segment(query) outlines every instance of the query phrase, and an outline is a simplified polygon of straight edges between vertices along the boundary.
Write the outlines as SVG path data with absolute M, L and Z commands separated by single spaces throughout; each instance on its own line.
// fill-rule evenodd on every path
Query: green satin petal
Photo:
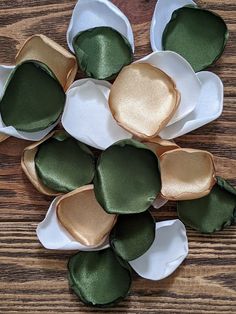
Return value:
M 0 110 L 3 122 L 7 126 L 14 126 L 18 131 L 33 132 L 43 130 L 57 121 L 63 110 L 65 101 L 65 94 L 62 87 L 48 67 L 43 63 L 36 61 L 26 61 L 17 66 L 8 81 L 5 92 L 0 103 Z
M 83 72 L 85 72 L 87 76 L 92 77 L 96 79 L 113 79 L 120 71 L 124 66 L 129 64 L 132 62 L 133 56 L 132 48 L 128 40 L 122 35 L 113 28 L 107 27 L 102 26 L 89 29 L 81 32 L 77 34 L 73 40 L 73 45 L 79 66 Z
M 68 265 L 69 273 L 69 282 L 71 287 L 84 303 L 91 305 L 104 307 L 113 305 L 125 298 L 129 291 L 131 284 L 131 270 L 129 264 L 117 257 L 111 249 L 105 249 L 105 250 L 90 252 L 81 252 L 70 258 Z
M 194 200 L 188 201 L 179 201 L 177 206 L 178 210 L 178 214 L 181 221 L 185 224 L 203 233 L 212 233 L 220 230 L 227 226 L 231 225 L 235 221 L 236 205 L 236 191 L 228 182 L 223 179 L 218 177 L 217 180 L 217 184 L 213 188 L 210 194 L 202 198 Z
M 131 214 L 143 212 L 148 209 L 155 199 L 161 188 L 161 183 L 158 160 L 155 154 L 145 145 L 135 140 L 122 140 L 112 145 L 102 153 L 97 163 L 97 168 L 95 174 L 94 185 L 94 189 L 96 197 L 101 206 L 109 213 L 120 214 Z
M 41 144 L 38 149 L 35 159 L 35 165 L 37 174 L 44 185 L 58 192 L 62 192 L 66 193 L 84 185 L 90 184 L 94 176 L 95 166 L 94 158 L 92 152 L 83 144 L 62 132 L 61 134 L 54 136 Z
M 176 52 L 182 56 L 192 65 L 193 69 L 197 72 L 206 68 L 213 64 L 222 54 L 228 38 L 228 32 L 227 27 L 223 19 L 218 15 L 214 13 L 197 7 L 189 6 L 185 6 L 173 12 L 170 22 L 167 24 L 162 37 L 163 50 L 170 50 Z
M 130 261 L 135 259 L 139 257 L 145 253 L 149 249 L 153 242 L 155 238 L 155 221 L 150 212 L 146 211 L 147 212 L 137 214 L 127 215 L 119 215 L 117 222 L 110 235 L 110 245 L 119 256 L 126 261 Z

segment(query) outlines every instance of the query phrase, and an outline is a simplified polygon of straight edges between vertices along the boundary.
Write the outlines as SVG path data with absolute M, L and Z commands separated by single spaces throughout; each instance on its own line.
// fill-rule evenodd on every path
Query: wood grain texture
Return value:
M 0 144 L 0 313 L 123 313 L 194 313 L 215 314 L 236 313 L 236 226 L 229 227 L 223 231 L 210 236 L 205 236 L 188 229 L 190 252 L 188 258 L 172 276 L 159 282 L 148 281 L 134 276 L 133 286 L 129 297 L 115 308 L 99 310 L 85 306 L 68 289 L 66 264 L 71 252 L 47 251 L 40 246 L 35 233 L 36 226 L 43 218 L 51 199 L 40 195 L 31 185 L 20 169 L 20 159 L 23 148 L 29 143 L 11 138 Z M 236 46 L 236 33 L 235 14 L 236 4 L 234 0 L 208 0 L 197 2 L 201 6 L 219 13 L 227 22 L 230 32 L 230 38 L 223 56 L 211 70 L 221 77 L 225 86 L 225 102 L 223 115 L 216 121 L 189 134 L 178 139 L 177 143 L 184 147 L 206 149 L 215 155 L 217 173 L 236 185 L 236 105 L 235 101 L 236 89 Z M 65 35 L 75 0 L 0 0 L 0 64 L 13 64 L 16 52 L 27 37 L 36 33 L 43 33 L 66 47 Z M 150 23 L 156 0 L 113 0 L 131 20 L 135 36 L 136 50 L 136 59 L 150 53 L 149 33 Z M 176 218 L 175 204 L 170 202 L 160 210 L 154 212 L 157 220 Z

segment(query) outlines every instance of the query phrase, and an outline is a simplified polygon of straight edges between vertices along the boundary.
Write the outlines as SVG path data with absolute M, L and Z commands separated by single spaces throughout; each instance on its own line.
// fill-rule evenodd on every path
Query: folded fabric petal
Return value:
M 145 145 L 135 140 L 122 140 L 112 145 L 101 154 L 97 162 L 97 167 L 94 180 L 94 189 L 96 197 L 101 206 L 109 213 L 122 214 L 131 214 L 144 212 L 149 208 L 155 199 L 161 188 L 161 184 L 158 159 L 154 153 Z
M 43 63 L 36 61 L 26 61 L 16 66 L 5 85 L 5 90 L 2 98 L 0 102 L 0 133 L 2 133 L 29 140 L 40 140 L 50 132 L 56 125 L 64 107 L 65 97 L 64 91 L 56 78 L 49 68 Z
M 221 178 L 217 176 L 217 184 L 213 188 L 209 195 L 206 196 L 199 199 L 186 201 L 179 201 L 178 204 L 177 209 L 179 217 L 184 224 L 203 233 L 212 233 L 216 231 L 222 230 L 223 228 L 232 224 L 236 221 L 236 192 L 235 188 L 231 186 L 228 182 Z
M 116 254 L 120 256 L 123 260 L 130 261 L 136 259 L 145 253 L 149 249 L 153 242 L 155 238 L 155 221 L 150 212 L 146 211 L 143 213 L 127 215 L 119 215 L 116 223 L 110 235 L 110 244 Z
M 105 81 L 99 81 L 92 79 L 82 79 L 73 83 L 67 92 L 67 96 L 65 108 L 62 118 L 62 125 L 69 134 L 78 140 L 93 147 L 103 150 L 111 145 L 116 141 L 132 137 L 132 135 L 120 127 L 113 118 L 109 108 L 107 100 L 109 96 L 111 84 Z
M 180 220 L 170 220 L 156 223 L 156 236 L 154 241 L 152 245 L 148 251 L 143 255 L 135 260 L 129 262 L 131 266 L 135 271 L 139 275 L 144 278 L 152 280 L 160 280 L 165 278 L 171 275 L 181 264 L 188 254 L 188 241 L 185 227 Z
M 153 51 L 161 51 L 163 50 L 162 43 L 162 37 L 164 30 L 166 26 L 170 20 L 173 12 L 177 9 L 187 5 L 196 5 L 195 1 L 189 0 L 158 0 L 156 4 L 154 13 L 152 19 L 152 21 L 150 31 L 150 36 L 151 46 Z
M 95 198 L 92 184 L 78 189 L 63 196 L 59 196 L 52 202 L 44 220 L 37 226 L 37 235 L 42 245 L 47 249 L 62 250 L 83 250 L 87 251 L 94 250 L 99 250 L 107 247 L 108 243 L 106 240 L 116 220 L 116 216 L 107 214 L 98 204 Z
M 126 38 L 127 38 L 134 51 L 134 41 L 132 28 L 130 23 L 126 16 L 111 2 L 107 0 L 79 0 L 74 8 L 70 23 L 68 28 L 67 35 L 67 42 L 69 47 L 72 52 L 75 52 L 72 44 L 74 38 L 77 34 L 81 32 L 95 27 L 106 26 L 110 27 L 114 29 L 120 33 Z
M 81 300 L 86 304 L 102 307 L 106 307 L 111 306 L 117 303 L 127 296 L 132 282 L 131 271 L 128 263 L 117 257 L 111 249 L 108 249 L 97 252 L 80 252 L 72 257 L 70 259 L 68 264 L 69 276 L 69 282 L 71 287 Z
M 39 61 L 47 65 L 51 70 L 57 78 L 60 83 L 65 91 L 73 83 L 75 76 L 77 72 L 77 64 L 76 59 L 74 56 L 61 46 L 46 36 L 40 34 L 38 35 L 34 35 L 26 40 L 22 47 L 16 56 L 16 64 L 20 64 L 24 61 L 33 60 Z
M 193 149 L 187 149 L 180 148 L 163 153 L 160 158 L 160 168 L 162 184 L 161 195 L 168 200 L 186 200 L 200 198 L 210 193 L 213 186 L 216 183 L 214 163 L 212 154 L 206 151 Z
M 181 136 L 201 127 L 206 124 L 218 118 L 221 114 L 223 109 L 224 87 L 222 82 L 219 77 L 215 74 L 207 71 L 197 73 L 197 76 L 201 82 L 202 86 L 199 100 L 196 106 L 193 111 L 181 120 L 167 127 L 160 132 L 160 136 L 164 139 L 172 139 Z
M 186 116 L 193 111 L 197 104 L 200 96 L 201 88 L 201 83 L 197 76 L 194 72 L 190 64 L 182 57 L 178 54 L 174 52 L 168 51 L 158 51 L 152 53 L 136 62 L 142 62 L 148 63 L 160 69 L 168 75 L 176 83 L 176 87 L 180 94 L 180 103 L 178 108 L 171 120 L 169 121 L 168 125 L 171 125 L 176 122 L 182 119 Z M 191 99 L 191 101 L 188 100 Z
M 91 183 L 94 176 L 95 166 L 95 162 L 93 154 L 86 145 L 69 136 L 65 131 L 55 131 L 41 141 L 25 148 L 22 157 L 21 164 L 23 170 L 29 179 L 39 192 L 50 196 L 59 194 L 69 192 L 77 188 Z
M 0 65 L 0 100 L 4 94 L 5 86 L 9 78 L 15 67 L 16 66 L 10 66 Z M 1 133 L 0 134 L 0 142 L 1 142 L 8 138 L 8 135 Z
M 156 5 L 152 21 L 150 35 L 152 48 L 154 51 L 159 50 L 168 50 L 177 52 L 185 58 L 192 66 L 196 72 L 201 70 L 213 64 L 222 54 L 228 38 L 228 32 L 226 24 L 221 17 L 213 12 L 199 8 L 192 0 L 159 0 Z

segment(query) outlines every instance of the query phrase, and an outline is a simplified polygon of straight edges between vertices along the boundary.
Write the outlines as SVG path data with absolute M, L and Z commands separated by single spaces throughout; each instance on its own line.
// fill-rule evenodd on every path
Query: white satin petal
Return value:
M 165 28 L 167 24 L 170 20 L 173 12 L 177 9 L 182 7 L 186 5 L 197 5 L 191 0 L 158 0 L 155 8 L 152 20 L 150 31 L 150 36 L 151 46 L 153 51 L 159 51 L 163 50 L 162 47 L 162 36 Z
M 46 215 L 44 220 L 39 224 L 36 231 L 38 239 L 45 248 L 55 250 L 80 250 L 85 251 L 100 250 L 109 246 L 106 242 L 103 246 L 95 247 L 88 247 L 83 245 L 75 240 L 60 224 L 57 218 L 56 211 L 56 202 L 63 196 L 58 196 L 60 197 L 55 198 L 51 204 Z
M 168 201 L 168 200 L 164 198 L 160 195 L 158 195 L 152 204 L 152 206 L 156 209 L 158 209 L 164 206 Z
M 211 72 L 205 71 L 197 73 L 197 75 L 201 82 L 202 86 L 199 100 L 197 105 L 193 112 L 191 113 L 183 119 L 172 125 L 167 127 L 160 132 L 160 136 L 164 139 L 172 139 L 181 136 L 194 130 L 218 118 L 221 114 L 223 109 L 224 87 L 222 82 L 219 77 L 215 74 Z
M 132 135 L 119 126 L 111 114 L 108 103 L 108 98 L 110 91 L 111 84 L 105 81 L 90 79 L 82 79 L 73 83 L 67 92 L 67 96 L 65 108 L 62 118 L 62 125 L 69 134 L 78 140 L 91 146 L 103 150 L 110 146 L 116 141 L 132 137 Z
M 148 251 L 143 255 L 135 260 L 131 261 L 130 264 L 131 266 L 141 277 L 152 280 L 160 280 L 165 278 L 172 274 L 181 264 L 188 254 L 188 241 L 185 227 L 181 221 L 177 219 L 178 220 L 172 220 L 160 222 L 156 223 L 156 236 L 154 242 Z
M 10 126 L 6 126 L 3 122 L 0 113 L 0 133 L 11 136 L 31 141 L 38 141 L 42 139 L 44 137 L 58 124 L 59 120 L 49 127 L 41 131 L 35 132 L 25 132 L 17 131 L 14 127 Z M 4 65 L 0 66 L 0 99 L 3 95 L 5 90 L 5 86 L 11 74 L 15 67 L 16 66 L 2 66 Z
M 174 52 L 168 51 L 162 51 L 158 52 L 154 52 L 136 62 L 143 62 L 148 63 L 160 69 L 172 78 L 175 83 L 177 88 L 181 95 L 180 105 L 173 117 L 170 121 L 168 125 L 170 125 L 182 119 L 186 116 L 193 111 L 196 106 L 199 99 L 201 88 L 201 84 L 197 76 L 189 63 L 182 57 L 178 54 Z
M 134 41 L 132 28 L 130 23 L 128 19 L 113 3 L 108 0 L 79 0 L 74 8 L 71 19 L 68 29 L 67 34 L 67 41 L 70 51 L 75 52 L 72 45 L 73 39 L 79 32 L 92 28 L 100 26 L 105 26 L 112 27 L 129 40 L 134 52 Z
M 6 82 L 7 84 L 8 79 L 13 71 L 15 67 L 16 66 L 10 66 L 0 65 L 0 97 L 1 99 L 4 93 Z

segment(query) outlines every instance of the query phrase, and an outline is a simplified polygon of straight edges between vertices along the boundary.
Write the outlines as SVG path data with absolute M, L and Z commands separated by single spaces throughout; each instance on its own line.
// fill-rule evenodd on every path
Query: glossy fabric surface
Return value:
M 196 200 L 186 201 L 182 201 L 178 202 L 178 213 L 179 217 L 185 225 L 189 226 L 203 233 L 212 233 L 232 224 L 236 218 L 235 212 L 236 208 L 236 190 L 231 186 L 226 181 L 221 178 L 218 178 L 218 182 L 213 188 L 210 194 L 202 198 Z
M 216 181 L 215 178 L 215 170 L 213 160 L 213 156 L 209 153 L 205 151 L 193 149 L 185 149 L 179 148 L 164 153 L 160 158 L 160 164 L 162 184 L 161 195 L 168 200 L 186 200 L 200 198 L 208 194 L 211 190 Z
M 135 259 L 139 257 L 145 253 L 149 249 L 153 242 L 155 238 L 155 222 L 150 212 L 146 210 L 146 212 L 138 214 L 124 215 L 119 215 L 117 222 L 110 235 L 110 242 L 111 246 L 118 255 L 125 260 L 130 261 Z
M 126 38 L 114 29 L 107 27 L 95 27 L 81 32 L 75 37 L 73 41 L 73 45 L 76 55 L 79 66 L 81 70 L 85 72 L 87 76 L 92 77 L 96 79 L 111 79 L 126 65 L 131 64 L 133 56 L 132 48 L 130 44 Z
M 42 143 L 38 148 L 35 158 L 35 165 L 38 176 L 45 186 L 59 192 L 69 192 L 81 186 L 91 183 L 94 176 L 95 166 L 94 156 L 87 146 L 67 135 L 63 137 L 55 136 Z
M 155 199 L 161 188 L 161 185 L 158 160 L 154 153 L 144 145 L 134 140 L 124 140 L 116 143 L 103 152 L 98 160 L 94 183 L 95 194 L 97 199 L 103 208 L 109 213 L 124 214 L 139 213 L 147 210 Z
M 135 63 L 124 68 L 118 76 L 112 86 L 109 98 L 109 106 L 114 117 L 121 126 L 138 137 L 144 138 L 153 137 L 158 134 L 161 129 L 167 125 L 178 108 L 180 96 L 172 79 L 162 71 L 147 63 Z
M 93 189 L 93 185 L 90 185 L 79 188 L 72 192 L 67 194 L 57 202 L 57 215 L 58 219 L 63 227 L 67 230 L 72 237 L 82 244 L 88 246 L 98 246 L 103 244 L 116 221 L 116 215 L 107 214 L 99 204 L 96 200 Z
M 34 61 L 27 61 L 17 66 L 15 70 L 12 74 L 9 80 L 4 94 L 0 104 L 0 110 L 3 122 L 7 126 L 12 126 L 21 131 L 32 132 L 43 130 L 54 123 L 59 117 L 64 107 L 65 99 L 65 94 L 60 84 L 49 69 L 42 63 Z
M 163 49 L 177 52 L 182 56 L 192 65 L 193 69 L 197 72 L 206 68 L 215 62 L 222 54 L 227 41 L 228 35 L 227 26 L 221 17 L 209 11 L 195 7 L 186 7 L 188 6 L 175 10 L 170 21 L 167 25 L 163 34 L 162 39 Z
M 129 291 L 131 284 L 131 277 L 130 268 L 127 262 L 120 260 L 110 248 L 102 251 L 92 252 L 81 252 L 70 258 L 68 265 L 70 286 L 81 299 L 85 303 L 96 306 L 109 306 L 118 302 L 126 296 Z

